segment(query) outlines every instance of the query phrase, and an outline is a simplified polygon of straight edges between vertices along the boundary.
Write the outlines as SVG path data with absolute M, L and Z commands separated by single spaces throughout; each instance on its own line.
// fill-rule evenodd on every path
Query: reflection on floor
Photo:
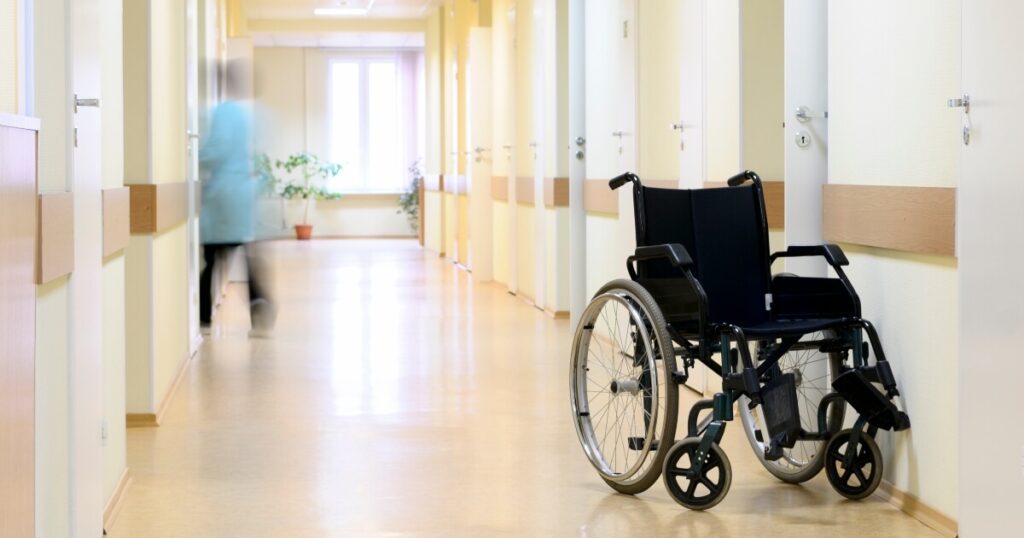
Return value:
M 232 288 L 213 331 L 193 361 L 161 428 L 129 430 L 129 464 L 134 481 L 111 532 L 112 537 L 529 536 L 786 536 L 934 536 L 934 532 L 875 497 L 859 503 L 845 501 L 830 489 L 823 475 L 800 487 L 783 485 L 758 466 L 739 427 L 729 428 L 724 445 L 736 471 L 731 492 L 722 504 L 705 514 L 683 510 L 668 497 L 661 483 L 636 498 L 613 494 L 600 480 L 581 452 L 568 414 L 568 322 L 556 321 L 508 294 L 500 285 L 472 284 L 468 274 L 409 241 L 316 241 L 275 243 L 275 284 L 280 303 L 279 327 L 273 340 L 247 340 L 248 317 L 240 290 Z

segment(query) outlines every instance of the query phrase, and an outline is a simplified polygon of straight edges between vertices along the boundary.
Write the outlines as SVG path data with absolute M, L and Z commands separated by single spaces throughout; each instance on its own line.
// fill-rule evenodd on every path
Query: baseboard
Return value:
M 115 489 L 105 506 L 103 514 L 103 528 L 108 531 L 112 526 L 120 510 L 127 491 L 131 483 L 132 479 L 129 469 L 125 468 L 122 473 Z
M 182 363 L 170 387 L 162 400 L 155 413 L 128 413 L 126 417 L 126 427 L 130 428 L 141 427 L 155 427 L 159 426 L 163 419 L 166 412 L 184 377 L 188 367 L 191 362 L 192 355 L 188 354 Z
M 568 311 L 560 311 L 562 310 L 557 311 L 545 308 L 544 311 L 548 316 L 554 319 L 569 319 L 570 315 Z
M 895 507 L 945 536 L 952 538 L 958 536 L 958 523 L 952 518 L 933 507 L 923 502 L 915 496 L 898 488 L 888 481 L 883 480 L 877 492 L 878 496 L 886 500 Z

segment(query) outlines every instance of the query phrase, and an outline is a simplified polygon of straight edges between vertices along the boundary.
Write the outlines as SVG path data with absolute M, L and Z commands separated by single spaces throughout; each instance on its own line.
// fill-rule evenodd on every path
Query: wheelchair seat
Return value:
M 797 336 L 825 330 L 845 324 L 847 320 L 843 318 L 832 318 L 829 319 L 772 320 L 751 326 L 740 326 L 746 336 L 755 338 L 760 337 L 774 337 Z

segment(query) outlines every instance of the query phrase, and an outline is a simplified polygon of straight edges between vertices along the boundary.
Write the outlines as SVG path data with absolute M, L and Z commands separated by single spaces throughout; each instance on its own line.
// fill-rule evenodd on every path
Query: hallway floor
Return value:
M 637 498 L 614 494 L 598 477 L 582 453 L 568 411 L 568 352 L 571 330 L 566 320 L 555 321 L 493 284 L 473 284 L 468 274 L 410 241 L 287 241 L 273 244 L 275 286 L 281 312 L 273 339 L 248 340 L 248 317 L 240 286 L 232 286 L 213 329 L 192 361 L 161 427 L 128 430 L 128 463 L 133 480 L 110 535 L 117 538 L 203 537 L 482 536 L 759 536 L 938 536 L 934 532 L 875 496 L 863 502 L 847 502 L 831 490 L 823 474 L 803 486 L 786 486 L 760 468 L 737 424 L 729 428 L 724 445 L 736 474 L 728 497 L 709 513 L 690 512 L 673 503 L 660 482 Z M 696 398 L 683 389 L 685 407 Z

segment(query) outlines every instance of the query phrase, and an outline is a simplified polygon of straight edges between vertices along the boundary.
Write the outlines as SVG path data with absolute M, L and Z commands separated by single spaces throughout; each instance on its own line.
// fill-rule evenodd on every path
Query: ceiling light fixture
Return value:
M 368 8 L 344 8 L 341 7 L 337 8 L 314 8 L 314 16 L 345 16 L 364 15 L 368 12 Z
M 334 16 L 363 16 L 368 14 L 376 0 L 370 0 L 365 7 L 358 8 L 356 7 L 337 7 L 315 8 L 314 13 L 315 16 L 323 16 L 327 17 Z M 346 4 L 349 2 L 343 2 Z

